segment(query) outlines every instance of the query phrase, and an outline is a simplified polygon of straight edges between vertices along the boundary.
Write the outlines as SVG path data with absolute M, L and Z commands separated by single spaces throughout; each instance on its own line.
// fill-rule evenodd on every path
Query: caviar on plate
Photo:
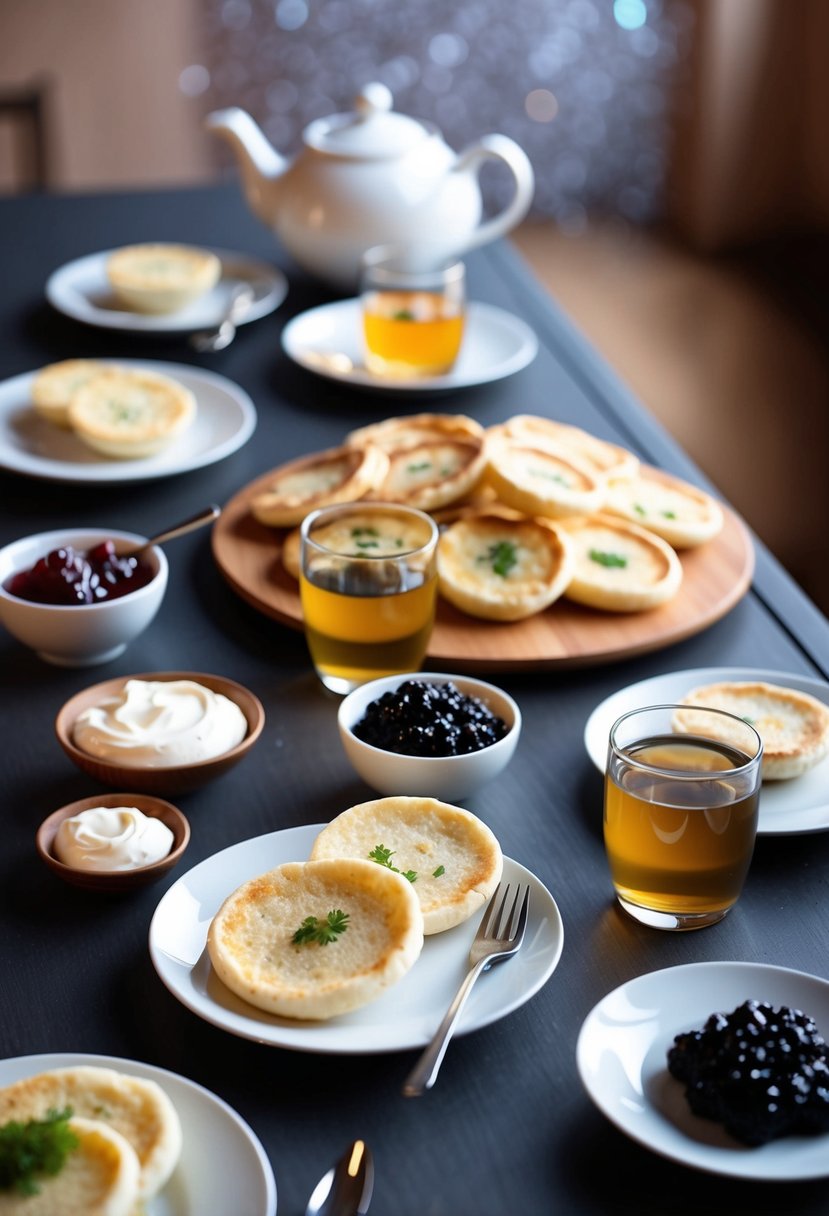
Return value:
M 756 1146 L 789 1134 L 816 1134 L 829 1132 L 829 1061 L 825 1042 L 810 1016 L 782 1005 L 779 1009 L 755 1000 L 747 1000 L 730 1014 L 714 1013 L 701 1029 L 676 1036 L 667 1056 L 670 1074 L 686 1084 L 686 1097 L 693 1113 L 723 1123 L 727 1131 L 745 1145 Z
M 407 680 L 368 705 L 363 717 L 352 729 L 356 737 L 374 747 L 404 755 L 427 757 L 442 757 L 465 754 L 481 750 L 499 741 L 508 733 L 508 726 L 479 699 L 462 693 L 451 681 L 439 684 L 418 680 Z
M 114 542 L 107 539 L 86 552 L 67 545 L 52 551 L 27 570 L 19 571 L 6 580 L 3 587 L 9 594 L 31 602 L 54 605 L 68 605 L 91 604 L 121 597 L 148 584 L 154 576 L 154 571 L 149 564 L 136 557 L 116 555 Z

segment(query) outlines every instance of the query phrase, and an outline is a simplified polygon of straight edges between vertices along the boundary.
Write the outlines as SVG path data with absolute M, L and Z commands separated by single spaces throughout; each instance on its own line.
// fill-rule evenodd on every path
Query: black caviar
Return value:
M 479 699 L 464 694 L 451 682 L 435 684 L 420 680 L 408 680 L 368 705 L 363 718 L 352 729 L 356 737 L 369 744 L 384 750 L 411 756 L 440 757 L 465 754 L 481 750 L 497 742 L 508 733 L 508 726 Z
M 693 1113 L 723 1123 L 728 1132 L 743 1143 L 754 1147 L 789 1134 L 817 1134 L 829 1131 L 829 1061 L 825 1042 L 812 1019 L 800 1011 L 749 1000 L 727 1015 L 721 1013 L 711 1014 L 702 1029 L 678 1035 L 668 1053 L 669 1073 L 686 1084 L 686 1096 Z

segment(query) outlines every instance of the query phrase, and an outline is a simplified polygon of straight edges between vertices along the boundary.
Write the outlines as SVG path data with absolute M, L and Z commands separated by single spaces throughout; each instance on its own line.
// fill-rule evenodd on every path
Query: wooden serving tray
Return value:
M 654 651 L 697 634 L 726 615 L 748 591 L 754 567 L 754 550 L 747 527 L 735 513 L 723 506 L 724 527 L 718 536 L 700 547 L 679 553 L 684 571 L 683 585 L 675 598 L 660 607 L 640 613 L 618 614 L 598 611 L 561 599 L 543 612 L 518 623 L 490 622 L 468 616 L 439 597 L 437 617 L 427 654 L 433 666 L 493 672 L 593 665 Z M 271 471 L 239 491 L 224 508 L 212 531 L 212 549 L 219 569 L 236 592 L 253 607 L 288 626 L 302 630 L 303 623 L 297 583 L 286 572 L 279 557 L 285 532 L 260 524 L 249 511 L 250 500 L 272 483 Z

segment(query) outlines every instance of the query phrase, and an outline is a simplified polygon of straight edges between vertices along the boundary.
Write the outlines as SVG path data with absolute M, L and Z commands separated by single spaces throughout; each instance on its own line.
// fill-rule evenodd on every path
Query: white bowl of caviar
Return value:
M 500 775 L 511 759 L 521 731 L 521 712 L 515 700 L 498 687 L 469 676 L 423 672 L 397 675 L 374 680 L 354 690 L 342 701 L 338 713 L 339 732 L 345 752 L 356 771 L 371 788 L 383 795 L 429 796 L 448 802 L 461 800 Z
M 9 633 L 48 662 L 67 667 L 100 664 L 115 658 L 152 622 L 164 598 L 168 577 L 168 562 L 161 549 L 152 545 L 133 558 L 129 552 L 146 543 L 146 538 L 131 532 L 83 528 L 66 528 L 21 538 L 0 549 L 0 621 Z

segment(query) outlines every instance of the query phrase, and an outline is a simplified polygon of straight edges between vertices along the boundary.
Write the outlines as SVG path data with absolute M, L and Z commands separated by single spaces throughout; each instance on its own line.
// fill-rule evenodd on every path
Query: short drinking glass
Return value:
M 408 379 L 443 375 L 452 368 L 461 347 L 465 317 L 464 263 L 430 256 L 425 252 L 390 245 L 372 248 L 364 255 L 361 285 L 361 296 L 366 364 L 370 371 L 381 375 Z
M 301 598 L 307 642 L 314 666 L 325 687 L 341 695 L 374 678 L 418 670 L 424 658 L 434 622 L 437 587 L 436 556 L 438 530 L 434 521 L 423 512 L 399 504 L 357 503 L 322 508 L 306 517 L 301 528 Z
M 751 862 L 757 827 L 761 779 L 762 741 L 755 729 L 743 719 L 721 711 L 668 704 L 632 711 L 617 719 L 610 732 L 605 782 L 604 837 L 613 884 L 619 904 L 635 919 L 652 927 L 676 930 L 699 928 L 718 922 L 737 901 Z

